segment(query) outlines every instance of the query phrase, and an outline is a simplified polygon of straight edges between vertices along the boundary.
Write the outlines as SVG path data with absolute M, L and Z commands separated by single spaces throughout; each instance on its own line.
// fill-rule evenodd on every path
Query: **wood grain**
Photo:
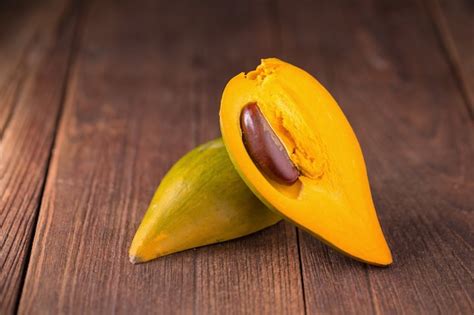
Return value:
M 32 5 L 19 1 L 0 4 L 0 314 L 7 314 L 15 311 L 31 244 L 42 190 L 61 106 L 62 93 L 67 70 L 74 24 L 73 14 L 67 1 L 44 1 L 40 4 Z
M 322 245 L 304 232 L 300 233 L 305 299 L 308 313 L 356 314 L 360 313 L 401 314 L 445 314 L 450 313 L 469 314 L 473 312 L 473 241 L 474 171 L 472 164 L 474 157 L 474 135 L 472 122 L 464 106 L 461 91 L 450 70 L 450 66 L 438 44 L 435 31 L 423 6 L 407 1 L 368 1 L 348 2 L 321 1 L 317 3 L 306 1 L 297 8 L 282 0 L 280 7 L 283 35 L 283 57 L 315 74 L 336 97 L 352 124 L 364 150 L 374 197 L 381 222 L 394 255 L 394 265 L 387 268 L 368 267 L 351 261 Z
M 303 299 L 295 229 L 290 225 L 283 223 L 255 235 L 226 243 L 176 254 L 142 265 L 133 265 L 128 262 L 128 246 L 157 184 L 168 168 L 184 153 L 199 143 L 218 136 L 218 112 L 220 93 L 229 77 L 246 68 L 254 68 L 260 56 L 270 55 L 278 45 L 273 16 L 267 12 L 268 2 L 243 1 L 234 6 L 217 1 L 208 1 L 206 6 L 183 1 L 142 2 L 138 6 L 135 1 L 103 1 L 91 4 L 86 10 L 80 41 L 69 87 L 56 147 L 46 185 L 30 262 L 20 303 L 19 313 L 162 313 L 169 314 L 202 313 L 250 314 L 259 313 L 303 313 Z M 241 47 L 250 47 L 248 54 L 242 54 Z
M 469 0 L 458 0 L 454 1 L 442 0 L 430 0 L 426 2 L 427 7 L 431 14 L 440 39 L 452 69 L 454 75 L 457 80 L 472 118 L 474 119 L 474 3 Z
M 54 1 L 0 5 L 0 313 L 13 313 L 18 307 L 21 314 L 37 313 L 290 314 L 314 313 L 345 314 L 474 314 L 473 244 L 474 218 L 474 127 L 469 112 L 472 108 L 472 6 L 466 1 L 359 1 L 355 2 L 270 0 L 229 2 L 217 1 L 88 1 L 79 19 L 78 8 L 66 2 Z M 218 115 L 220 95 L 227 80 L 236 73 L 254 68 L 260 57 L 278 56 L 313 73 L 336 97 L 354 128 L 364 151 L 377 210 L 394 256 L 394 265 L 387 268 L 370 267 L 344 257 L 286 222 L 241 239 L 172 255 L 137 267 L 128 263 L 127 248 L 158 182 L 173 162 L 195 145 L 219 136 Z

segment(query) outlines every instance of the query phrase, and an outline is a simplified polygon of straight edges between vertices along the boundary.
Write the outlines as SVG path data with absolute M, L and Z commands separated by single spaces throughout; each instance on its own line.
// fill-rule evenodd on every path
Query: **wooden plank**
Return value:
M 464 97 L 467 107 L 470 112 L 472 118 L 474 119 L 474 6 L 472 1 L 468 0 L 430 0 L 425 2 L 430 12 L 439 35 L 441 41 L 451 65 L 452 70 L 457 80 Z
M 66 76 L 74 25 L 73 13 L 67 1 L 45 1 L 35 4 L 23 1 L 11 2 L 0 4 L 0 196 L 0 313 L 7 314 L 15 310 L 24 277 L 25 267 L 31 245 L 42 190 L 61 106 L 62 91 Z
M 173 162 L 198 143 L 218 136 L 218 109 L 221 90 L 229 77 L 258 63 L 257 58 L 268 54 L 277 46 L 272 17 L 267 13 L 267 2 L 246 1 L 232 7 L 219 1 L 208 1 L 205 6 L 190 1 L 144 1 L 139 4 L 134 1 L 101 1 L 88 7 L 83 32 L 58 138 L 57 151 L 51 165 L 19 311 L 23 313 L 162 313 L 166 314 L 189 313 L 298 313 L 303 312 L 303 305 L 295 229 L 287 224 L 281 224 L 260 233 L 235 241 L 176 254 L 142 265 L 130 265 L 127 253 L 132 237 L 142 217 L 156 185 Z
M 339 102 L 353 126 L 364 150 L 374 197 L 381 222 L 394 256 L 394 265 L 387 268 L 368 267 L 345 258 L 304 233 L 300 232 L 306 306 L 309 313 L 446 314 L 450 313 L 469 314 L 473 312 L 472 292 L 474 292 L 472 273 L 474 257 L 472 249 L 474 172 L 472 165 L 474 158 L 474 135 L 472 123 L 465 109 L 462 98 L 444 55 L 437 42 L 435 31 L 421 5 L 407 1 L 362 1 L 341 3 L 327 0 L 319 2 L 306 1 L 295 7 L 290 1 L 282 1 L 279 10 L 282 22 L 283 56 L 313 73 L 325 84 Z
M 28 76 L 32 77 L 32 73 L 40 66 L 44 55 L 57 38 L 52 36 L 56 30 L 58 22 L 64 12 L 66 3 L 60 4 L 56 1 L 50 1 L 40 4 L 30 3 L 27 1 L 19 1 L 17 2 L 4 2 L 0 3 L 0 96 L 1 103 L 0 110 L 0 136 L 4 133 L 7 126 L 13 116 L 13 112 L 26 80 Z

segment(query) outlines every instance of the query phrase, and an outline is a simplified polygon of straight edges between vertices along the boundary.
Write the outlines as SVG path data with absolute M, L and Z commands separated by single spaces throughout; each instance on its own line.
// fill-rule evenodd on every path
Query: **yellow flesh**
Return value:
M 233 78 L 227 85 L 223 94 L 220 113 L 222 135 L 232 161 L 242 177 L 258 197 L 270 207 L 319 238 L 345 253 L 357 259 L 379 265 L 387 265 L 393 261 L 378 221 L 372 200 L 363 157 L 359 144 L 351 127 L 335 100 L 312 76 L 300 69 L 277 59 L 272 58 L 263 60 L 261 65 L 247 74 L 242 73 Z M 280 185 L 266 178 L 258 170 L 246 151 L 242 141 L 239 119 L 242 108 L 250 102 L 256 102 L 277 135 L 285 145 L 290 158 L 301 172 L 300 180 L 292 186 Z

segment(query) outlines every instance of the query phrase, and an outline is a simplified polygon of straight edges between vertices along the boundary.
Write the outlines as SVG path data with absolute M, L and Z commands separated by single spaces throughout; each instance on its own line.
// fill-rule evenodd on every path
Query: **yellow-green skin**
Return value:
M 131 262 L 135 263 L 148 261 L 158 257 L 188 249 L 233 239 L 250 234 L 277 223 L 281 218 L 266 208 L 250 190 L 238 174 L 229 158 L 221 139 L 216 139 L 194 149 L 181 158 L 170 170 L 162 180 L 136 233 L 129 252 Z

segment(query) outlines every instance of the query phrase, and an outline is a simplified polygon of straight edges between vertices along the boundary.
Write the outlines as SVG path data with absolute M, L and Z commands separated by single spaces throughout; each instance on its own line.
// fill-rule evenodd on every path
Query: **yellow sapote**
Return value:
M 338 250 L 356 259 L 375 265 L 389 265 L 393 260 L 379 223 L 372 199 L 362 152 L 356 137 L 349 123 L 337 103 L 327 90 L 311 75 L 299 68 L 275 58 L 264 59 L 256 69 L 247 73 L 240 73 L 229 81 L 223 93 L 220 111 L 220 125 L 225 146 L 232 162 L 243 179 L 254 193 L 269 207 L 289 220 Z M 276 181 L 272 176 L 267 176 L 249 153 L 249 149 L 244 140 L 242 116 L 243 110 L 253 104 L 257 105 L 274 134 L 281 142 L 287 155 L 299 173 L 296 181 L 289 184 Z
M 235 170 L 228 156 L 221 139 L 216 139 L 194 149 L 182 157 L 169 171 L 161 182 L 135 235 L 129 251 L 130 260 L 134 263 L 143 262 L 162 256 L 188 249 L 241 237 L 260 230 L 276 223 L 282 219 L 264 206 L 247 187 Z

